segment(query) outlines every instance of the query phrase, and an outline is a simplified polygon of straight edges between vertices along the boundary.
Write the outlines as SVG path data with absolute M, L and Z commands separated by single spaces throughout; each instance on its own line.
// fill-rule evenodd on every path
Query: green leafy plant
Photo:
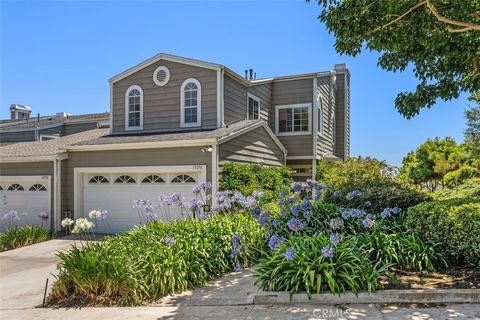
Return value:
M 267 202 L 277 199 L 278 195 L 281 191 L 289 188 L 292 181 L 290 173 L 287 167 L 274 167 L 264 166 L 257 164 L 244 164 L 226 163 L 223 167 L 220 183 L 221 189 L 225 190 L 238 191 L 245 195 L 251 195 L 255 191 L 261 190 L 265 192 L 265 196 L 264 201 Z
M 387 207 L 399 207 L 404 209 L 422 202 L 429 198 L 426 194 L 417 190 L 408 184 L 399 181 L 395 178 L 396 170 L 385 163 L 372 158 L 350 158 L 346 162 L 330 161 L 323 160 L 318 162 L 317 171 L 317 180 L 327 184 L 329 188 L 325 196 L 325 201 L 336 204 L 343 207 L 364 207 L 366 203 L 370 204 L 368 210 L 377 214 Z M 350 199 L 346 199 L 346 195 L 353 190 L 359 190 L 362 192 L 361 196 Z M 341 196 L 334 196 L 336 190 Z
M 407 215 L 407 226 L 420 237 L 425 240 L 434 242 L 439 244 L 437 249 L 446 256 L 448 261 L 453 264 L 458 264 L 462 265 L 466 263 L 474 267 L 480 267 L 480 203 L 479 198 L 472 197 L 470 198 L 461 198 L 446 200 L 439 200 L 423 203 L 413 207 L 409 208 Z
M 375 291 L 380 287 L 379 278 L 388 275 L 388 265 L 377 263 L 372 263 L 363 252 L 356 249 L 356 238 L 347 236 L 337 247 L 332 247 L 328 237 L 324 235 L 318 236 L 309 236 L 293 237 L 289 239 L 276 251 L 272 252 L 260 261 L 257 270 L 257 283 L 262 289 L 272 291 L 286 291 L 291 293 L 306 292 L 309 297 L 314 293 L 328 291 L 335 295 L 350 290 L 355 293 L 361 290 Z M 325 248 L 334 249 L 326 253 Z M 293 256 L 288 254 L 287 252 L 294 252 Z
M 50 302 L 78 302 L 82 304 L 109 304 L 132 305 L 155 300 L 169 294 L 180 292 L 201 285 L 214 278 L 239 266 L 250 266 L 258 260 L 265 245 L 262 229 L 249 214 L 229 214 L 227 215 L 215 215 L 203 220 L 195 219 L 174 221 L 170 223 L 155 221 L 141 227 L 134 228 L 130 232 L 114 237 L 106 238 L 102 243 L 90 243 L 81 248 L 76 247 L 67 252 L 60 253 L 60 272 L 57 280 L 54 284 L 50 298 Z M 238 252 L 232 253 L 235 246 Z M 238 242 L 234 244 L 234 235 Z
M 39 226 L 33 225 L 35 226 L 26 226 L 11 228 L 4 232 L 0 233 L 0 241 L 1 251 L 4 251 L 18 248 L 42 242 L 54 237 L 54 232 L 45 229 Z

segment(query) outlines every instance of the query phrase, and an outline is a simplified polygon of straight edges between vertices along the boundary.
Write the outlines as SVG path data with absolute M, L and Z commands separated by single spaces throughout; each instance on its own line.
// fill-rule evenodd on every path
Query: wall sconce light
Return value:
M 205 147 L 200 150 L 204 153 L 207 152 L 210 152 L 210 154 L 213 150 L 212 146 L 205 146 Z

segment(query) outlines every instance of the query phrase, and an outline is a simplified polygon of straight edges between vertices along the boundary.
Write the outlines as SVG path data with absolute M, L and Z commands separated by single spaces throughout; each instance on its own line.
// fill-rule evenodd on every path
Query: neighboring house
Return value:
M 132 205 L 134 199 L 156 200 L 161 193 L 169 194 L 179 191 L 187 200 L 192 196 L 191 187 L 206 180 L 212 182 L 213 192 L 217 191 L 222 165 L 227 162 L 256 163 L 274 166 L 289 165 L 296 179 L 303 180 L 315 176 L 315 162 L 322 157 L 342 160 L 349 156 L 349 72 L 345 65 L 338 65 L 331 71 L 254 80 L 245 78 L 222 65 L 164 54 L 160 54 L 110 79 L 110 128 L 91 130 L 46 141 L 17 143 L 0 148 L 0 191 L 4 200 L 1 214 L 8 209 L 37 211 L 48 210 L 52 216 L 51 224 L 59 231 L 61 219 L 67 215 L 77 217 L 86 216 L 91 209 L 105 209 L 109 211 L 111 231 L 125 231 L 139 221 Z M 30 204 L 24 210 L 20 199 L 17 203 L 10 199 L 16 197 L 31 204 L 27 199 L 43 192 L 43 204 L 32 209 Z
M 0 145 L 29 141 L 42 141 L 97 128 L 100 126 L 109 126 L 109 113 L 103 113 L 76 115 L 71 115 L 64 112 L 60 112 L 53 116 L 30 117 L 31 107 L 14 104 L 10 106 L 11 118 L 8 120 L 4 120 L 0 122 Z

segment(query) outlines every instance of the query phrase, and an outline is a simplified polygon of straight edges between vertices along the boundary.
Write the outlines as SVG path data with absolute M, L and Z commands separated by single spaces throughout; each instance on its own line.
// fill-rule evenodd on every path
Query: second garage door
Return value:
M 201 182 L 205 181 L 205 166 L 189 166 L 177 167 L 136 168 L 129 171 L 125 168 L 116 173 L 114 168 L 110 168 L 93 172 L 85 172 L 80 175 L 83 186 L 82 212 L 84 217 L 88 217 L 88 213 L 92 210 L 104 209 L 108 211 L 108 223 L 98 222 L 96 231 L 102 233 L 117 233 L 126 231 L 140 223 L 137 211 L 133 206 L 134 201 L 139 199 L 148 200 L 156 204 L 160 195 L 170 196 L 173 192 L 179 192 L 186 202 L 193 197 L 192 187 Z M 172 204 L 169 208 L 171 219 L 181 218 L 180 209 Z M 161 219 L 165 219 L 164 210 L 158 207 L 155 211 Z

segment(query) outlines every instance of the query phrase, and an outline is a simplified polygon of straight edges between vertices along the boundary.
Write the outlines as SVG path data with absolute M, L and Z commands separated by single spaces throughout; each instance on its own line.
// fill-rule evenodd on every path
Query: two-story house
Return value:
M 131 207 L 134 199 L 156 200 L 161 193 L 170 194 L 177 191 L 187 199 L 192 197 L 191 187 L 199 182 L 210 181 L 216 193 L 223 164 L 227 162 L 256 163 L 273 166 L 288 165 L 296 179 L 304 180 L 315 175 L 316 160 L 324 157 L 342 160 L 349 155 L 349 72 L 345 65 L 336 65 L 332 71 L 258 79 L 249 76 L 243 77 L 223 65 L 164 54 L 160 54 L 117 75 L 110 79 L 110 129 L 98 128 L 46 141 L 22 142 L 0 148 L 0 189 L 3 201 L 1 213 L 10 209 L 29 212 L 42 210 L 52 213 L 51 225 L 60 230 L 60 221 L 65 215 L 86 216 L 91 209 L 105 209 L 109 211 L 111 232 L 125 231 L 138 222 L 137 212 Z

